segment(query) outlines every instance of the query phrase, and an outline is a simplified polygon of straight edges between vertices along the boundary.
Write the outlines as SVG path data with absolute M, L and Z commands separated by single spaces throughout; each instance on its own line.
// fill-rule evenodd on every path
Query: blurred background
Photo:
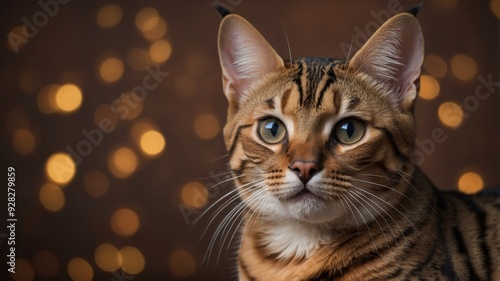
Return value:
M 226 178 L 225 149 L 221 132 L 224 125 L 227 103 L 221 89 L 221 76 L 216 47 L 217 32 L 220 19 L 212 7 L 212 1 L 92 1 L 64 0 L 18 1 L 3 1 L 0 29 L 2 34 L 0 74 L 3 95 L 0 104 L 2 168 L 14 167 L 16 172 L 16 275 L 7 274 L 6 262 L 8 229 L 0 228 L 2 280 L 30 281 L 37 280 L 234 280 L 235 266 L 234 257 L 235 239 L 228 245 L 238 224 L 228 224 L 222 240 L 215 243 L 208 264 L 202 262 L 214 232 L 233 204 L 218 212 L 215 207 L 202 216 L 200 212 L 232 188 L 229 182 L 212 187 Z M 420 96 L 415 107 L 418 124 L 417 151 L 413 158 L 440 188 L 473 193 L 486 187 L 500 184 L 500 76 L 499 37 L 500 1 L 425 0 L 419 15 L 426 41 L 426 51 Z M 410 0 L 372 1 L 277 1 L 219 0 L 219 4 L 251 21 L 283 57 L 289 56 L 283 28 L 287 32 L 293 57 L 320 56 L 345 57 L 352 39 L 354 51 L 390 15 L 406 10 L 419 2 Z M 7 185 L 1 192 L 2 222 L 7 220 Z

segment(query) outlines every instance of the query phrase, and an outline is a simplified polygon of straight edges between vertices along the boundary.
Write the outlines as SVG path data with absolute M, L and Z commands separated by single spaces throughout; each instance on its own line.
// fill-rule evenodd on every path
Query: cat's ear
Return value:
M 230 111 L 236 112 L 239 106 L 248 96 L 251 85 L 266 75 L 284 67 L 284 62 L 258 31 L 247 21 L 241 17 L 233 14 L 224 17 L 220 25 L 218 40 L 218 51 L 223 74 L 223 88 L 230 105 Z
M 424 44 L 423 37 L 420 25 L 415 17 L 409 13 L 403 13 L 395 16 L 390 19 L 379 28 L 351 60 L 348 66 L 358 70 L 360 70 L 371 76 L 391 89 L 391 94 L 398 103 L 402 109 L 412 110 L 414 101 L 418 93 L 419 89 L 420 71 L 423 60 L 424 52 Z

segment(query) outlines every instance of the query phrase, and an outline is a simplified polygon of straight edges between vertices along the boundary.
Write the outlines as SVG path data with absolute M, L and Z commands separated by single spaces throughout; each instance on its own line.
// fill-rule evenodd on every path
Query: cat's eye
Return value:
M 275 118 L 270 118 L 264 120 L 259 124 L 258 133 L 261 139 L 265 142 L 269 144 L 275 144 L 283 141 L 286 135 L 286 128 L 284 124 L 279 120 Z
M 334 136 L 337 141 L 343 144 L 349 145 L 357 142 L 363 137 L 365 130 L 365 125 L 361 121 L 354 119 L 346 119 L 337 124 L 334 131 Z

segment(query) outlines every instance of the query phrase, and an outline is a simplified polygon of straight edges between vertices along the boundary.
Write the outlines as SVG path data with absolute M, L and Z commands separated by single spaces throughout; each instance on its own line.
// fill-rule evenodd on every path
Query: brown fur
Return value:
M 500 199 L 481 196 L 468 196 L 438 191 L 411 160 L 415 137 L 415 121 L 412 111 L 417 92 L 421 61 L 412 54 L 423 52 L 420 27 L 412 15 L 401 14 L 388 21 L 347 64 L 342 60 L 308 58 L 286 63 L 278 57 L 258 32 L 244 19 L 233 15 L 226 17 L 221 25 L 219 44 L 225 93 L 229 100 L 228 121 L 223 131 L 237 190 L 246 207 L 238 260 L 239 280 L 500 280 Z M 348 145 L 341 143 L 331 135 L 338 123 L 353 117 L 364 124 L 364 133 L 360 141 Z M 276 144 L 266 143 L 258 133 L 259 125 L 270 117 L 281 120 L 287 131 L 286 139 Z M 293 165 L 296 161 L 316 164 L 313 176 L 314 183 L 305 183 Z M 244 68 L 254 60 L 248 58 L 254 51 L 269 62 L 253 68 Z M 277 237 L 286 238 L 290 235 L 305 242 L 292 245 L 296 250 L 283 246 Z M 236 32 L 249 35 L 244 44 L 230 36 Z M 305 192 L 304 197 L 296 197 L 291 190 L 303 185 Z M 403 68 L 397 61 L 404 58 L 405 52 L 410 54 Z M 401 25 L 414 32 L 403 33 Z M 238 53 L 238 47 L 248 48 Z

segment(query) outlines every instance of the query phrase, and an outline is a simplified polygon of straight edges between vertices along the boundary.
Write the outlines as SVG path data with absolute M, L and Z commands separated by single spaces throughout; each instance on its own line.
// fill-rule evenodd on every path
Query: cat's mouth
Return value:
M 304 186 L 297 192 L 293 194 L 285 200 L 290 201 L 298 201 L 308 199 L 322 199 L 315 194 L 309 189 L 305 186 Z

